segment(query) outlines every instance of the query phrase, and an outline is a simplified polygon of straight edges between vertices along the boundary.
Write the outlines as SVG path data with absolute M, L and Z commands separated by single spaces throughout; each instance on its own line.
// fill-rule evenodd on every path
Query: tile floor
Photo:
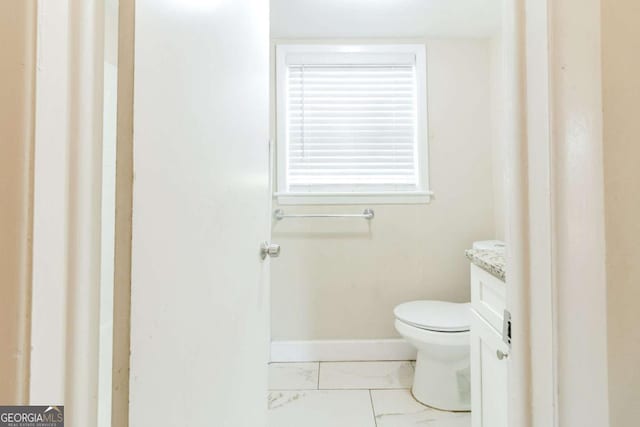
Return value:
M 414 370 L 414 362 L 406 361 L 398 362 L 322 362 L 300 363 L 274 363 L 269 366 L 270 383 L 269 402 L 269 427 L 403 427 L 416 426 L 439 427 L 469 427 L 471 422 L 470 413 L 452 413 L 435 410 L 422 405 L 414 400 L 410 392 Z

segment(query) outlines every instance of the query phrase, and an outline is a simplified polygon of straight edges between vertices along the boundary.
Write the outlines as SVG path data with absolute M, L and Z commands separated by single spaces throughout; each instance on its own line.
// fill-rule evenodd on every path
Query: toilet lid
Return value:
M 437 301 L 413 301 L 398 305 L 394 310 L 394 314 L 397 319 L 410 325 L 423 329 L 440 332 L 462 332 L 470 330 L 470 305 L 467 303 L 456 303 Z

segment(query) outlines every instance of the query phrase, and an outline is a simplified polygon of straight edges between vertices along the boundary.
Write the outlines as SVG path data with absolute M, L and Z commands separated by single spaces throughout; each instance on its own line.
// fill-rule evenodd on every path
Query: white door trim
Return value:
M 528 260 L 529 272 L 528 295 L 530 359 L 529 398 L 532 412 L 529 426 L 557 427 L 557 422 L 556 327 L 555 307 L 556 303 L 554 268 L 553 189 L 552 177 L 553 173 L 550 106 L 551 98 L 549 34 L 550 25 L 547 1 L 525 0 L 526 16 L 524 22 L 526 43 L 525 47 L 526 101 L 527 154 L 529 167 L 526 173 L 528 199 L 527 203 L 528 225 L 527 233 L 529 253 Z
M 66 420 L 69 425 L 91 427 L 97 425 L 97 397 L 99 316 L 101 196 L 102 152 L 103 53 L 104 0 L 71 0 L 56 2 L 41 0 L 38 4 L 38 61 L 36 107 L 36 135 L 34 183 L 34 231 L 32 351 L 31 404 L 66 404 Z
M 555 302 L 556 361 L 557 383 L 557 426 L 609 425 L 608 403 L 606 288 L 604 220 L 604 191 L 602 142 L 602 81 L 600 0 L 549 0 L 547 10 L 549 46 L 551 145 L 552 255 Z
M 600 0 L 560 0 L 556 1 L 508 0 L 507 24 L 511 20 L 513 30 L 507 30 L 516 62 L 509 67 L 520 82 L 509 84 L 518 95 L 512 108 L 513 127 L 507 136 L 518 144 L 511 144 L 508 178 L 509 217 L 508 304 L 514 315 L 514 345 L 510 362 L 510 425 L 540 427 L 608 425 L 605 252 L 602 156 L 602 120 L 600 40 Z
M 34 159 L 34 193 L 32 297 L 30 404 L 64 404 L 67 276 L 66 271 L 67 224 L 68 114 L 68 45 L 67 40 L 68 0 L 54 2 L 39 0 L 37 7 L 37 27 L 36 108 Z
M 104 46 L 104 0 L 69 0 L 69 59 L 69 156 L 68 255 L 67 351 L 65 396 L 66 416 L 71 425 L 93 426 L 97 425 L 100 283 L 102 149 Z
M 528 168 L 526 113 L 527 109 L 526 86 L 526 73 L 525 0 L 508 0 L 503 3 L 505 6 L 503 31 L 506 63 L 505 82 L 506 103 L 505 112 L 506 163 L 505 167 L 506 205 L 507 283 L 507 307 L 512 317 L 512 341 L 508 366 L 508 426 L 531 427 L 532 412 L 530 404 L 530 367 L 531 363 L 529 325 L 530 317 L 528 295 L 530 281 L 529 272 L 529 217 L 527 212 L 529 192 L 527 176 Z

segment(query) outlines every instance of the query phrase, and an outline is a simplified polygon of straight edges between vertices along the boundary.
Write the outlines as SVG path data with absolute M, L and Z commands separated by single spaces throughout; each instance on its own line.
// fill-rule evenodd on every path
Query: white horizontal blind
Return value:
M 404 62 L 404 64 L 307 64 L 287 64 L 287 163 L 286 178 L 288 191 L 296 193 L 331 192 L 415 192 L 419 186 L 417 138 L 417 106 L 416 65 Z

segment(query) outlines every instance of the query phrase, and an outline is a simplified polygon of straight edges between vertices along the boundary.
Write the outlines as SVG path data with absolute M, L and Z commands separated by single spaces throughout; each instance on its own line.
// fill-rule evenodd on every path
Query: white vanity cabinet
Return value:
M 472 427 L 507 427 L 507 379 L 508 345 L 503 342 L 502 330 L 503 326 L 503 316 L 505 305 L 505 282 L 492 275 L 478 266 L 471 264 L 471 303 L 472 309 L 471 332 L 471 386 L 472 408 Z

